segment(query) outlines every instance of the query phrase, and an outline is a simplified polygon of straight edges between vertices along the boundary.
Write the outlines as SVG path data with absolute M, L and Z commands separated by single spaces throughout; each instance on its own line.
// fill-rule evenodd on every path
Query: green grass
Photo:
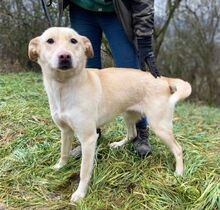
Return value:
M 155 210 L 168 209 L 182 210 L 189 209 L 220 209 L 220 109 L 188 103 L 182 103 L 177 106 L 174 119 L 174 131 L 178 141 L 183 148 L 184 154 L 185 171 L 183 177 L 175 177 L 174 172 L 174 158 L 165 146 L 151 133 L 151 140 L 153 148 L 152 155 L 142 160 L 133 150 L 132 143 L 118 149 L 109 149 L 108 143 L 121 139 L 125 133 L 124 125 L 121 116 L 103 128 L 103 135 L 98 144 L 93 175 L 86 198 L 74 205 L 69 202 L 71 194 L 77 187 L 79 179 L 80 159 L 71 158 L 66 166 L 59 171 L 55 171 L 51 168 L 59 158 L 60 142 L 60 133 L 53 123 L 49 112 L 47 98 L 43 88 L 41 75 L 33 73 L 22 73 L 16 74 L 0 75 L 0 208 L 11 209 L 99 209 L 151 209 Z M 78 144 L 74 138 L 74 145 Z

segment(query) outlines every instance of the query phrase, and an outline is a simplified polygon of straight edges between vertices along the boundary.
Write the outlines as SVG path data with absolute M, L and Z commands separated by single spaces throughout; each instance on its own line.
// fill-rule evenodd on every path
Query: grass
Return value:
M 151 133 L 151 140 L 153 148 L 152 155 L 142 160 L 133 150 L 131 143 L 119 149 L 110 149 L 107 143 L 122 139 L 125 133 L 124 125 L 121 116 L 103 128 L 103 135 L 98 144 L 93 175 L 86 198 L 74 205 L 69 202 L 71 194 L 77 187 L 79 179 L 80 159 L 72 158 L 64 168 L 59 171 L 55 171 L 51 168 L 59 158 L 60 142 L 60 133 L 53 123 L 50 116 L 47 99 L 42 83 L 41 75 L 33 73 L 21 73 L 0 75 L 0 209 L 88 209 L 130 209 L 160 209 L 173 209 L 177 210 L 194 209 L 220 209 L 220 109 L 211 107 L 187 103 L 182 103 L 177 106 L 174 121 L 174 132 L 184 151 L 185 172 L 182 177 L 175 177 L 174 172 L 174 158 L 165 146 Z M 77 145 L 76 138 L 73 145 Z

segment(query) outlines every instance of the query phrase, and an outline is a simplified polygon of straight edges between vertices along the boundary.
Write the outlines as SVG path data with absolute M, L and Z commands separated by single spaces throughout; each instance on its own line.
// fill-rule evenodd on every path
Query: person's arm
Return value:
M 146 63 L 150 71 L 154 77 L 160 76 L 159 70 L 157 66 L 156 65 L 155 57 L 153 52 L 152 43 L 152 37 L 154 26 L 154 0 L 130 0 L 131 9 L 132 17 L 132 23 L 134 35 L 136 40 L 139 59 L 140 64 L 140 68 L 145 71 L 145 63 Z

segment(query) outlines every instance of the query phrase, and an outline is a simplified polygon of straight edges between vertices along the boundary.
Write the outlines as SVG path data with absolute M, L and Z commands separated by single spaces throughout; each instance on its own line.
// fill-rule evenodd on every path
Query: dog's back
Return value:
M 152 97 L 167 96 L 173 104 L 188 97 L 191 93 L 192 89 L 190 84 L 183 80 L 174 78 L 162 77 L 156 79 L 149 73 L 138 70 L 125 68 L 109 68 L 101 70 L 93 69 L 89 70 L 98 75 L 99 78 L 104 91 L 106 91 L 105 95 L 109 96 L 109 94 L 115 94 L 118 100 L 123 97 L 124 101 L 127 97 L 130 100 L 130 97 L 132 97 L 132 102 L 135 103 L 139 100 L 139 97 L 143 97 L 146 93 L 148 98 L 151 99 Z M 124 98 L 122 95 L 130 95 Z

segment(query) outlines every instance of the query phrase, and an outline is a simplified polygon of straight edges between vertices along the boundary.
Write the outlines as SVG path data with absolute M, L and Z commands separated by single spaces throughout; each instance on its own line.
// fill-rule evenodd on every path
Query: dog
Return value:
M 174 107 L 177 102 L 186 98 L 191 94 L 191 87 L 189 83 L 179 79 L 167 78 L 165 77 L 155 78 L 149 73 L 134 69 L 123 68 L 91 69 L 86 68 L 87 57 L 93 57 L 93 49 L 90 41 L 85 37 L 80 35 L 72 29 L 63 27 L 53 27 L 46 30 L 42 35 L 31 40 L 28 47 L 28 52 L 29 58 L 33 61 L 37 61 L 42 70 L 44 86 L 48 97 L 52 119 L 61 131 L 61 156 L 54 168 L 59 169 L 65 165 L 71 152 L 71 143 L 74 133 L 78 138 L 81 146 L 77 147 L 74 152 L 82 152 L 82 159 L 80 173 L 80 181 L 77 190 L 71 195 L 71 201 L 74 202 L 81 198 L 85 197 L 92 173 L 96 144 L 98 136 L 96 129 L 120 114 L 122 113 L 128 130 L 125 138 L 118 142 L 111 143 L 110 146 L 114 148 L 124 145 L 129 140 L 135 138 L 137 134 L 135 123 L 143 116 L 147 116 L 148 121 L 150 126 L 155 133 L 168 147 L 174 155 L 176 162 L 176 168 L 175 173 L 182 176 L 183 170 L 183 155 L 181 146 L 176 141 L 172 129 L 173 125 L 172 121 L 173 117 Z

